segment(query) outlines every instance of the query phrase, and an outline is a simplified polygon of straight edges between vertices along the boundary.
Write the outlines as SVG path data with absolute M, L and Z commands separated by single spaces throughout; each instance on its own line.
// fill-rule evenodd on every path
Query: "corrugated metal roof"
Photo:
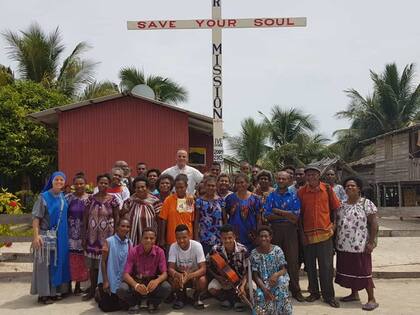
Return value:
M 370 143 L 379 138 L 404 132 L 414 130 L 420 129 L 420 123 L 415 123 L 413 125 L 399 129 L 390 131 L 379 135 L 374 137 L 370 138 L 360 141 L 361 144 Z
M 81 102 L 69 104 L 64 105 L 52 108 L 42 111 L 30 114 L 27 116 L 37 121 L 45 124 L 54 126 L 58 124 L 58 113 L 61 112 L 72 110 L 82 107 L 103 102 L 129 96 L 150 102 L 157 105 L 169 108 L 170 109 L 188 114 L 191 127 L 195 127 L 199 128 L 201 123 L 201 127 L 205 127 L 206 130 L 211 132 L 212 130 L 212 126 L 209 130 L 209 124 L 213 125 L 212 124 L 212 118 L 208 116 L 186 110 L 182 108 L 151 99 L 133 94 L 130 92 L 126 92 L 120 93 L 113 94 L 106 96 L 88 100 Z

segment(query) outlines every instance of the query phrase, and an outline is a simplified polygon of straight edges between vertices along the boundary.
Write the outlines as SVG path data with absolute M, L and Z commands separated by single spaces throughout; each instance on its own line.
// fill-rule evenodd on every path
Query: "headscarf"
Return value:
M 52 174 L 47 183 L 43 189 L 42 192 L 45 192 L 49 190 L 53 187 L 53 180 L 56 178 L 54 177 L 61 176 L 66 182 L 66 176 L 63 172 L 59 171 L 57 171 Z

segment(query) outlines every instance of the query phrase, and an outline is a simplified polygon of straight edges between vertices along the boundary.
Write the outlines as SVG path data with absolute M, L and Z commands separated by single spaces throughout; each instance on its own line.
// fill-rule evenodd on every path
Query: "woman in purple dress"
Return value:
M 90 271 L 90 277 L 91 285 L 90 290 L 83 298 L 83 300 L 88 300 L 94 297 L 98 276 L 99 262 L 102 254 L 102 250 L 105 240 L 114 234 L 114 226 L 118 225 L 119 215 L 119 203 L 115 195 L 107 192 L 111 179 L 108 174 L 97 175 L 97 182 L 98 192 L 87 199 L 83 222 L 84 220 L 83 239 L 83 246 L 85 250 L 87 259 L 87 264 Z
M 69 205 L 68 210 L 68 221 L 69 243 L 69 255 L 70 267 L 71 281 L 75 281 L 75 287 L 74 294 L 78 296 L 81 292 L 80 283 L 88 280 L 88 271 L 86 266 L 82 244 L 83 215 L 86 203 L 89 196 L 85 191 L 86 181 L 83 174 L 78 173 L 73 180 L 73 185 L 75 189 L 75 193 L 71 193 L 65 196 Z

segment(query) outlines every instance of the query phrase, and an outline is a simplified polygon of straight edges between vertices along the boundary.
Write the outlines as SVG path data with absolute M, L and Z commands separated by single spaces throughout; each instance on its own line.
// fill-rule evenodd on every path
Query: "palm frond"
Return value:
M 85 100 L 92 99 L 117 93 L 119 92 L 118 89 L 118 85 L 110 81 L 105 81 L 99 82 L 95 81 L 86 86 L 82 94 L 80 95 L 79 96 L 79 100 Z
M 125 67 L 120 70 L 119 76 L 120 82 L 120 89 L 125 92 L 131 91 L 134 87 L 135 86 L 141 84 L 146 84 L 144 72 L 141 70 L 139 70 L 134 67 Z

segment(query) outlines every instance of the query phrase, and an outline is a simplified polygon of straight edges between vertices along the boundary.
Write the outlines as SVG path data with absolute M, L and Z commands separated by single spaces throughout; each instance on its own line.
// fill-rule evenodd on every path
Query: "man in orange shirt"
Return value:
M 334 233 L 335 212 L 340 206 L 340 202 L 330 186 L 320 182 L 320 169 L 313 166 L 308 166 L 305 170 L 305 176 L 307 181 L 306 185 L 299 189 L 298 196 L 301 202 L 301 222 L 303 225 L 303 231 L 305 262 L 308 276 L 310 296 L 305 299 L 310 302 L 320 299 L 320 292 L 319 288 L 316 262 L 318 261 L 320 277 L 321 292 L 324 301 L 333 307 L 338 308 L 339 304 L 335 298 L 335 294 L 333 284 L 333 241 L 332 237 Z
M 190 201 L 187 195 L 188 177 L 182 173 L 175 177 L 175 193 L 168 196 L 165 200 L 159 215 L 161 221 L 160 234 L 160 246 L 168 249 L 171 244 L 176 242 L 175 230 L 178 225 L 185 224 L 188 228 L 191 239 L 192 236 L 194 217 L 194 203 Z

